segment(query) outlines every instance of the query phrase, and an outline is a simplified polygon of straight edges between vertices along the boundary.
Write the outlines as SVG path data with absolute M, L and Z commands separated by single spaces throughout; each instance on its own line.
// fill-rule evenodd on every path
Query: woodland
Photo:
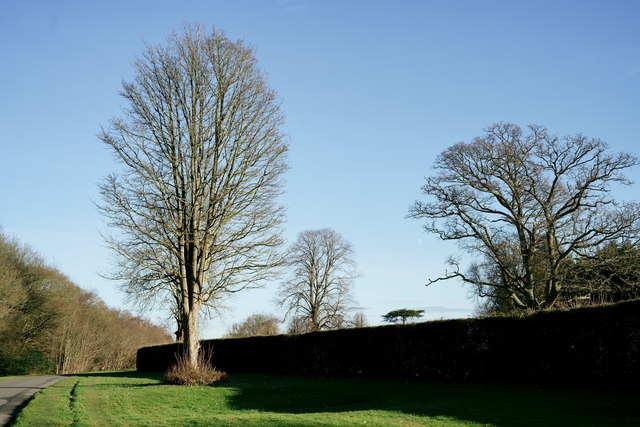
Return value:
M 128 312 L 109 307 L 95 293 L 81 288 L 62 273 L 49 265 L 32 249 L 0 232 L 0 343 L 0 376 L 43 373 L 69 374 L 97 370 L 116 370 L 134 368 L 137 349 L 143 346 L 165 343 L 173 341 L 167 331 L 143 318 L 135 316 Z

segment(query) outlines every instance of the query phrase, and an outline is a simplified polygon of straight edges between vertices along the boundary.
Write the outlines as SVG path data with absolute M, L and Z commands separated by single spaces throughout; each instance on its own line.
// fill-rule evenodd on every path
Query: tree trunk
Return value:
M 553 277 L 548 280 L 546 285 L 545 308 L 551 308 L 555 303 L 559 295 L 560 286 L 556 280 Z M 551 273 L 554 274 L 556 273 Z
M 315 308 L 311 310 L 311 316 L 310 314 L 311 319 L 311 323 L 312 331 L 318 331 L 320 330 L 320 326 L 318 317 L 318 313 L 316 309 Z
M 200 345 L 199 340 L 198 322 L 200 305 L 196 304 L 193 304 L 188 312 L 183 315 L 184 350 L 184 358 L 189 367 L 194 368 L 198 365 L 198 357 Z

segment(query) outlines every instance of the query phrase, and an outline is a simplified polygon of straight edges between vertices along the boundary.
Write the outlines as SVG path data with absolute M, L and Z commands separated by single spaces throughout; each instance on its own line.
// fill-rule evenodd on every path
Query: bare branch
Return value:
M 631 183 L 623 174 L 626 169 L 638 164 L 638 157 L 628 153 L 607 153 L 607 143 L 579 135 L 560 138 L 550 134 L 544 127 L 530 126 L 528 135 L 514 124 L 498 123 L 488 128 L 486 134 L 470 143 L 458 143 L 441 153 L 435 161 L 435 174 L 427 178 L 422 190 L 432 200 L 426 203 L 418 201 L 410 208 L 409 217 L 429 220 L 425 229 L 445 240 L 456 240 L 464 251 L 484 260 L 484 274 L 477 269 L 469 274 L 461 273 L 456 263 L 454 271 L 429 282 L 458 278 L 477 287 L 481 293 L 488 288 L 498 288 L 509 292 L 509 296 L 515 304 L 524 308 L 550 307 L 558 297 L 563 286 L 562 277 L 563 266 L 571 259 L 607 243 L 637 236 L 640 211 L 636 204 L 626 204 L 619 208 L 609 194 L 611 185 Z
M 118 256 L 118 268 L 113 277 L 123 281 L 125 289 L 137 298 L 170 301 L 185 340 L 197 343 L 197 319 L 201 307 L 215 309 L 224 295 L 259 285 L 274 274 L 273 269 L 283 263 L 276 249 L 283 243 L 279 232 L 285 211 L 275 203 L 282 190 L 282 175 L 286 168 L 287 145 L 280 130 L 283 120 L 275 94 L 267 85 L 250 50 L 241 42 L 232 42 L 219 32 L 206 33 L 200 26 L 186 26 L 183 34 L 170 36 L 165 46 L 150 46 L 134 63 L 136 74 L 134 82 L 124 82 L 120 95 L 128 102 L 121 118 L 116 118 L 99 136 L 123 167 L 119 174 L 109 177 L 99 186 L 105 203 L 99 209 L 118 234 L 106 240 Z

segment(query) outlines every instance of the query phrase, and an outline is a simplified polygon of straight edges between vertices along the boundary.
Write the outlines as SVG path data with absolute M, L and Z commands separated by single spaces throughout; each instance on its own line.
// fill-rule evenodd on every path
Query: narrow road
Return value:
M 7 426 L 10 422 L 23 406 L 36 392 L 49 386 L 64 378 L 64 376 L 42 376 L 38 377 L 31 377 L 4 381 L 0 381 L 0 426 Z

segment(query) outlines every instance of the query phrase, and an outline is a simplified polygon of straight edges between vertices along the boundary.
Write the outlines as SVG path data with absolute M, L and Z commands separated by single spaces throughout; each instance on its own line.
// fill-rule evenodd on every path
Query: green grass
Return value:
M 30 375 L 19 375 L 15 376 L 0 376 L 0 382 L 4 381 L 30 377 Z
M 381 380 L 333 379 L 258 375 L 232 375 L 229 383 L 213 387 L 191 387 L 162 385 L 160 374 L 121 372 L 90 374 L 66 378 L 38 394 L 17 418 L 16 426 L 64 425 L 89 426 L 99 425 L 168 426 L 245 425 L 268 426 L 347 426 L 351 425 L 404 426 L 424 425 L 439 426 L 567 426 L 640 425 L 640 412 L 637 408 L 640 392 L 627 390 L 605 390 L 565 387 L 546 387 Z

